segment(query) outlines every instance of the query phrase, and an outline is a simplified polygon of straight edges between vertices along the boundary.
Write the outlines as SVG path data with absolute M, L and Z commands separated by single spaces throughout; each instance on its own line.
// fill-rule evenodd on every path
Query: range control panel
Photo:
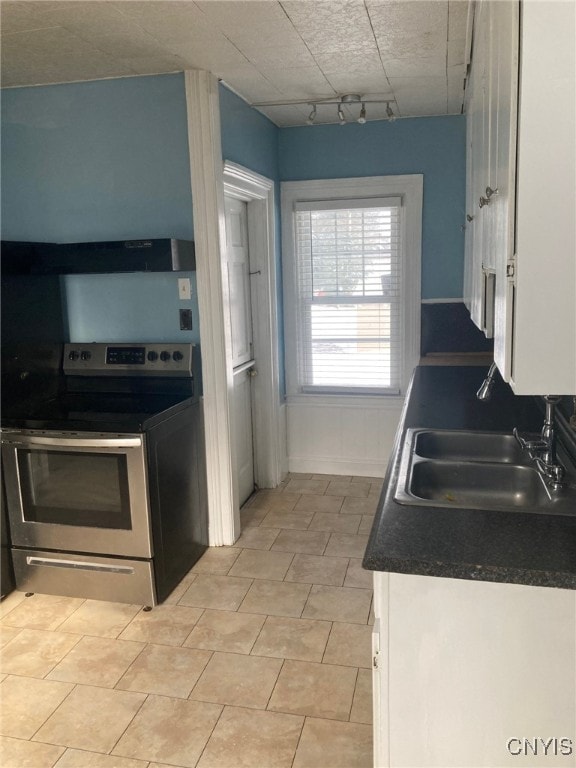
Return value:
M 68 375 L 84 375 L 95 376 L 102 375 L 125 376 L 158 376 L 187 377 L 192 376 L 196 361 L 193 356 L 199 354 L 195 345 L 184 343 L 159 343 L 112 343 L 66 343 L 64 349 L 63 371 Z

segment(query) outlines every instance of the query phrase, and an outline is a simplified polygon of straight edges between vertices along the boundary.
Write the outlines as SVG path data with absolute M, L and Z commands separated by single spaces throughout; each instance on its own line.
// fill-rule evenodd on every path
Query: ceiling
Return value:
M 209 69 L 251 105 L 338 98 L 345 94 L 358 94 L 366 99 L 389 99 L 397 117 L 459 114 L 462 110 L 468 49 L 467 36 L 468 0 L 224 0 L 187 1 L 171 0 L 60 0 L 2 0 L 0 7 L 3 87 L 22 86 L 173 72 L 188 69 Z M 307 104 L 256 107 L 279 126 L 304 125 L 311 109 Z M 336 106 L 318 106 L 315 123 L 337 123 Z M 367 119 L 385 119 L 385 104 L 367 104 Z M 357 119 L 360 108 L 356 105 L 344 109 L 348 119 Z

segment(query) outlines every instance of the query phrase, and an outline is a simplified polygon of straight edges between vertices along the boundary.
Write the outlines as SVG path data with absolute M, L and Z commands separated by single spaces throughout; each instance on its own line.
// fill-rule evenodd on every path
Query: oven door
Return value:
M 11 537 L 13 546 L 150 558 L 152 554 L 147 486 L 145 442 L 143 435 L 105 435 L 90 433 L 45 432 L 40 434 L 29 431 L 4 431 L 2 435 L 2 453 Z

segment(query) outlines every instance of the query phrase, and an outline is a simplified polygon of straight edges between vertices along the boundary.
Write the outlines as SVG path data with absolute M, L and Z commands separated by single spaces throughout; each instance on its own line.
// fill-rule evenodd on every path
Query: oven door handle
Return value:
M 137 448 L 142 447 L 142 437 L 125 437 L 81 438 L 45 437 L 39 436 L 28 436 L 20 435 L 15 438 L 5 439 L 4 442 L 12 445 L 29 446 L 46 446 L 80 448 Z

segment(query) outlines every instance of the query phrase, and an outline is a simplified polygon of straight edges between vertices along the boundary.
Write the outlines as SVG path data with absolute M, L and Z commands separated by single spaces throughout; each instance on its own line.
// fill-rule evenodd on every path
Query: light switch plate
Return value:
M 180 300 L 191 300 L 191 287 L 189 278 L 178 278 L 178 294 Z

